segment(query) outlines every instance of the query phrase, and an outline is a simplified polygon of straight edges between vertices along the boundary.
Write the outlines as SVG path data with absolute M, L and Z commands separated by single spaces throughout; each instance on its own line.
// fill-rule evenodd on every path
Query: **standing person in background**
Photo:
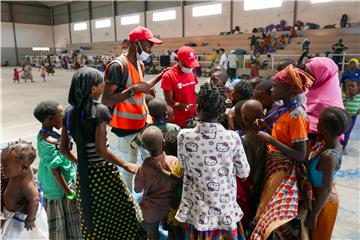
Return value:
M 335 54 L 338 56 L 333 56 L 332 58 L 337 65 L 338 65 L 339 69 L 343 69 L 340 67 L 342 67 L 341 65 L 343 57 L 342 55 L 345 50 L 348 49 L 343 43 L 343 39 L 341 37 L 336 44 L 332 45 L 333 54 Z
M 131 149 L 130 144 L 138 132 L 144 128 L 147 116 L 147 110 L 145 100 L 145 93 L 161 79 L 162 73 L 146 83 L 144 81 L 144 66 L 142 62 L 146 60 L 149 56 L 153 45 L 162 43 L 162 41 L 154 37 L 150 30 L 140 26 L 129 32 L 129 46 L 126 57 L 123 55 L 113 61 L 107 66 L 104 76 L 106 82 L 104 92 L 102 99 L 103 104 L 114 108 L 110 125 L 113 133 L 117 136 L 116 141 L 113 147 L 116 151 L 117 155 L 129 163 L 136 163 L 138 159 L 138 153 L 137 149 Z M 124 171 L 123 175 L 129 189 L 132 189 L 132 176 L 134 175 Z
M 218 50 L 220 50 L 220 61 L 219 66 L 225 71 L 227 71 L 228 65 L 228 58 L 225 52 L 225 50 L 226 49 L 222 48 Z
M 196 115 L 196 98 L 195 87 L 198 82 L 197 78 L 193 72 L 193 68 L 200 66 L 198 60 L 197 60 L 195 51 L 191 48 L 186 46 L 182 46 L 178 51 L 177 57 L 179 63 L 173 66 L 163 75 L 161 87 L 164 92 L 164 96 L 167 103 L 169 105 L 174 109 L 174 121 L 172 122 L 182 127 L 186 127 L 187 121 Z
M 231 50 L 230 55 L 228 57 L 229 67 L 227 72 L 231 80 L 231 81 L 236 78 L 236 72 L 238 65 L 237 66 L 238 59 L 236 55 L 234 54 L 235 50 Z

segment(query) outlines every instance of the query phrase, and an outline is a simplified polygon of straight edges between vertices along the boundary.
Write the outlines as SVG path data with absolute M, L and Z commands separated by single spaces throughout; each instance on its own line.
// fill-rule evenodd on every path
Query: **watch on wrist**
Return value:
M 134 89 L 130 88 L 129 90 L 129 94 L 131 97 L 135 96 L 135 92 L 136 93 Z

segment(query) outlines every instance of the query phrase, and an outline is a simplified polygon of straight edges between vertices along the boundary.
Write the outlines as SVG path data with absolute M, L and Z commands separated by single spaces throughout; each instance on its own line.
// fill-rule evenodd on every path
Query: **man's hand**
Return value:
M 134 85 L 129 89 L 133 89 L 137 94 L 137 92 L 141 92 L 145 93 L 149 92 L 150 88 L 150 85 L 148 83 L 144 82 L 140 82 L 140 83 Z

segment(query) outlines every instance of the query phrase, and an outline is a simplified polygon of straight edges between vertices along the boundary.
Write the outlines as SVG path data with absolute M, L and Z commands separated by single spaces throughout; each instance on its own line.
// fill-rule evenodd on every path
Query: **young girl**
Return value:
M 346 147 L 348 142 L 350 138 L 350 135 L 356 122 L 357 116 L 360 112 L 360 91 L 359 93 L 360 85 L 360 80 L 356 79 L 352 80 L 353 79 L 347 79 L 344 83 L 343 92 L 342 96 L 345 109 L 351 116 L 352 123 L 351 124 L 350 128 L 346 131 L 344 140 L 341 143 L 343 147 L 343 154 L 345 155 L 347 154 Z
M 2 219 L 6 219 L 2 231 L 2 238 L 7 239 L 49 239 L 49 235 L 46 212 L 43 207 L 43 197 L 40 186 L 35 179 L 33 171 L 30 167 L 36 157 L 36 152 L 30 143 L 19 140 L 19 141 L 11 144 L 2 151 L 1 156 L 1 164 L 4 175 L 9 179 L 4 194 L 4 210 L 2 213 Z
M 336 107 L 330 107 L 325 109 L 321 112 L 317 128 L 325 143 L 323 147 L 310 161 L 308 171 L 314 194 L 314 200 L 312 205 L 312 209 L 308 214 L 305 224 L 310 229 L 311 239 L 315 239 L 330 240 L 338 211 L 339 201 L 333 182 L 335 178 L 336 173 L 340 168 L 342 159 L 341 154 L 341 146 L 339 140 L 339 136 L 345 132 L 351 123 L 350 115 L 343 109 Z
M 61 129 L 64 108 L 55 101 L 41 101 L 36 107 L 34 111 L 35 118 L 42 123 L 42 127 L 37 136 L 37 142 L 38 152 L 40 160 L 38 173 L 38 177 L 43 187 L 45 202 L 45 209 L 48 216 L 48 220 L 50 239 L 81 239 L 80 226 L 80 221 L 79 210 L 76 204 L 75 180 L 76 170 L 74 163 L 64 157 L 59 150 L 60 139 L 60 135 L 52 129 Z M 76 161 L 76 159 L 71 160 Z
M 78 70 L 73 77 L 69 93 L 68 101 L 72 107 L 65 113 L 62 132 L 61 143 L 61 150 L 68 159 L 73 159 L 75 158 L 70 151 L 69 144 L 68 133 L 74 138 L 77 147 L 78 169 L 78 184 L 77 184 L 79 195 L 78 200 L 80 204 L 82 238 L 87 239 L 138 239 L 144 235 L 140 225 L 142 218 L 139 206 L 135 202 L 116 166 L 117 165 L 131 173 L 135 173 L 137 169 L 137 165 L 128 163 L 114 155 L 108 148 L 106 133 L 106 124 L 111 119 L 111 115 L 107 107 L 99 103 L 98 100 L 103 91 L 105 85 L 102 74 L 97 70 L 85 67 Z
M 178 180 L 173 177 L 171 171 L 178 163 L 178 159 L 174 156 L 166 155 L 163 150 L 164 140 L 161 130 L 155 126 L 150 126 L 140 135 L 145 148 L 151 156 L 146 158 L 136 173 L 134 181 L 134 186 L 135 192 L 143 192 L 143 194 L 140 205 L 144 215 L 144 222 L 141 224 L 148 234 L 150 240 L 155 240 L 159 239 L 159 232 L 158 230 L 160 221 L 165 219 L 168 213 L 170 207 L 170 203 L 174 196 Z
M 218 117 L 225 112 L 225 97 L 223 88 L 210 84 L 201 85 L 197 98 L 197 110 L 200 121 L 194 129 L 184 129 L 179 132 L 178 139 L 178 156 L 180 164 L 184 169 L 183 192 L 179 209 L 176 216 L 177 220 L 186 223 L 185 230 L 185 239 L 214 239 L 218 238 L 231 239 L 244 239 L 244 235 L 240 221 L 243 214 L 236 200 L 236 175 L 240 178 L 246 178 L 249 174 L 250 169 L 240 138 L 235 132 L 226 130 L 222 125 L 218 123 Z
M 45 81 L 46 73 L 46 69 L 45 64 L 43 61 L 40 65 L 40 67 L 38 71 L 40 72 L 40 77 L 43 78 L 44 83 L 46 80 Z
M 13 72 L 13 78 L 15 84 L 16 80 L 19 84 L 20 82 L 20 72 L 15 68 Z
M 308 74 L 301 70 L 290 65 L 275 75 L 273 79 L 273 86 L 272 93 L 274 100 L 282 100 L 284 104 L 282 108 L 278 109 L 273 128 L 271 137 L 268 133 L 260 131 L 257 135 L 269 148 L 265 165 L 265 183 L 254 222 L 256 226 L 250 239 L 266 239 L 271 233 L 275 236 L 290 239 L 296 238 L 297 232 L 292 229 L 289 224 L 279 229 L 279 227 L 289 222 L 298 216 L 298 201 L 299 197 L 298 193 L 297 184 L 301 192 L 305 186 L 302 178 L 296 179 L 296 166 L 299 166 L 298 170 L 305 171 L 303 164 L 306 157 L 306 145 L 309 123 L 307 116 L 304 109 L 298 100 L 299 94 L 303 93 L 313 83 L 313 78 Z

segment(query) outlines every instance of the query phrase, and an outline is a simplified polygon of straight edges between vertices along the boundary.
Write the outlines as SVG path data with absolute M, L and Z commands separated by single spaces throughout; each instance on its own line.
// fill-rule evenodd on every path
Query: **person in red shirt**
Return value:
M 195 87 L 198 82 L 197 78 L 192 69 L 200 66 L 200 65 L 197 59 L 195 51 L 191 48 L 186 46 L 182 46 L 178 51 L 177 56 L 178 64 L 171 67 L 168 71 L 163 74 L 162 79 L 161 87 L 164 92 L 164 96 L 167 103 L 169 105 L 174 109 L 174 121 L 172 122 L 182 127 L 186 127 L 187 121 L 196 115 L 196 98 Z

